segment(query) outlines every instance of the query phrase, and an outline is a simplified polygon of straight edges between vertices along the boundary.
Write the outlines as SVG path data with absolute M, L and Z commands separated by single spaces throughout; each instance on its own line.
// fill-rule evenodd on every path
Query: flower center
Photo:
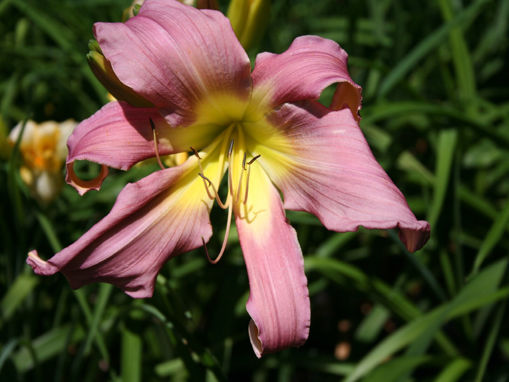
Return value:
M 245 215 L 246 207 L 248 201 L 250 189 L 250 181 L 251 167 L 260 156 L 250 154 L 246 149 L 245 135 L 241 124 L 237 123 L 232 123 L 221 136 L 222 142 L 228 141 L 228 149 L 226 153 L 227 179 L 227 196 L 225 201 L 223 202 L 214 183 L 209 179 L 205 173 L 201 162 L 203 158 L 200 155 L 193 147 L 191 149 L 198 160 L 198 164 L 200 171 L 198 175 L 203 179 L 203 183 L 207 194 L 210 199 L 216 201 L 220 208 L 228 210 L 226 232 L 220 252 L 213 261 L 210 257 L 205 242 L 203 242 L 207 257 L 211 263 L 217 263 L 221 258 L 225 251 L 231 225 L 231 221 L 233 212 L 238 216 Z M 226 147 L 224 144 L 220 147 Z

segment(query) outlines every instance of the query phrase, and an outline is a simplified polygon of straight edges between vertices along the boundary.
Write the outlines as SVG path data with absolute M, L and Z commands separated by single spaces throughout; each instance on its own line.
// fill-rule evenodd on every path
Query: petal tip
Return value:
M 52 264 L 40 258 L 38 254 L 37 250 L 33 250 L 28 253 L 27 261 L 26 259 L 27 264 L 31 266 L 34 272 L 39 275 L 52 275 L 56 273 L 59 269 Z
M 67 171 L 66 178 L 66 182 L 75 188 L 81 197 L 87 192 L 91 190 L 99 190 L 104 180 L 108 174 L 108 166 L 102 165 L 100 172 L 96 178 L 89 180 L 83 180 L 78 177 L 74 171 L 73 164 L 74 166 L 74 161 L 67 161 L 66 167 Z
M 263 345 L 259 337 L 259 332 L 258 328 L 253 320 L 250 320 L 248 327 L 248 331 L 251 344 L 253 348 L 253 350 L 257 358 L 261 358 L 263 354 Z
M 406 228 L 406 229 L 401 228 L 399 232 L 399 236 L 400 240 L 404 243 L 409 252 L 414 252 L 422 248 L 426 243 L 430 237 L 430 224 L 426 221 L 418 221 L 418 227 L 410 229 Z

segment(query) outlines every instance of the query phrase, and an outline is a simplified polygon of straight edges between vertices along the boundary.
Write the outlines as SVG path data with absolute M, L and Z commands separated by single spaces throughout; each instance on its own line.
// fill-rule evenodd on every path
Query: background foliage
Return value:
M 273 0 L 268 28 L 257 49 L 250 51 L 282 52 L 298 34 L 316 34 L 336 40 L 349 52 L 352 77 L 363 86 L 362 128 L 378 160 L 407 197 L 413 212 L 432 223 L 431 241 L 417 254 L 406 253 L 394 232 L 331 233 L 324 229 L 314 217 L 299 213 L 287 213 L 297 230 L 305 258 L 312 305 L 311 337 L 303 347 L 256 359 L 248 341 L 245 305 L 248 294 L 247 276 L 235 232 L 231 235 L 228 253 L 216 267 L 208 264 L 201 249 L 174 259 L 162 269 L 153 299 L 133 300 L 109 285 L 92 285 L 73 292 L 63 277 L 37 278 L 25 263 L 26 252 L 35 247 L 46 258 L 72 242 L 108 212 L 123 184 L 157 168 L 149 165 L 109 177 L 100 192 L 92 192 L 81 198 L 68 186 L 51 206 L 39 207 L 19 178 L 20 159 L 16 149 L 0 166 L 0 379 L 12 381 L 72 380 L 95 381 L 156 381 L 169 380 L 337 381 L 507 381 L 509 377 L 509 336 L 506 303 L 509 292 L 507 257 L 509 246 L 509 112 L 508 41 L 509 2 L 505 0 L 440 0 L 424 2 L 389 0 Z M 106 93 L 88 69 L 85 58 L 93 21 L 118 21 L 129 0 L 1 0 L 0 5 L 0 138 L 20 120 L 85 119 L 106 101 Z M 222 229 L 218 230 L 209 248 L 219 247 Z M 214 211 L 213 218 L 220 223 L 226 218 Z

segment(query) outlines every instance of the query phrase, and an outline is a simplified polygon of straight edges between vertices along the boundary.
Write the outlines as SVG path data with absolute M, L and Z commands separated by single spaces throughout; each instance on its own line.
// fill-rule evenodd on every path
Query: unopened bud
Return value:
M 247 50 L 255 45 L 261 39 L 269 21 L 270 11 L 270 0 L 231 0 L 227 15 L 237 36 L 243 47 Z

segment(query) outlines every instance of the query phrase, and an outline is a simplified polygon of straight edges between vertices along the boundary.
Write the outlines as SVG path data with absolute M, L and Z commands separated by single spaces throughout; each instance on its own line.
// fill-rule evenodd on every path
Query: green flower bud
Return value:
M 237 36 L 243 47 L 247 50 L 255 45 L 263 35 L 269 21 L 270 7 L 270 0 L 231 0 L 227 15 Z

